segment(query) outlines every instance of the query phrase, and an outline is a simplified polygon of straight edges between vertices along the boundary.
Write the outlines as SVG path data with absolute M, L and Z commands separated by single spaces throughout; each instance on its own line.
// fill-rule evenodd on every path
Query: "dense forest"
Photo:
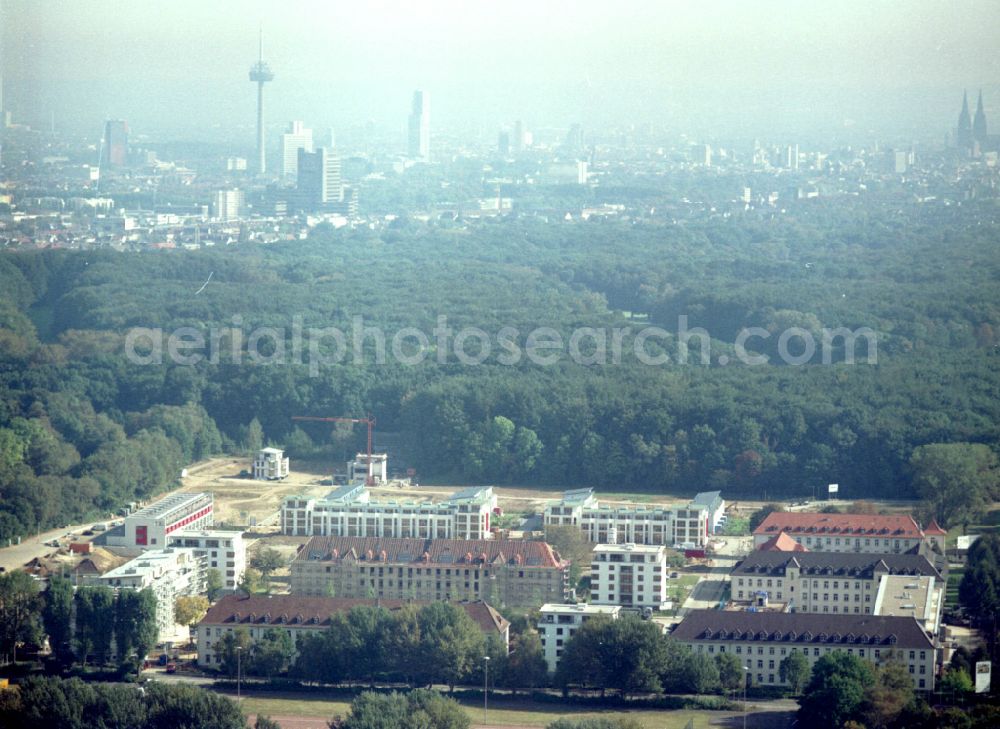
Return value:
M 216 250 L 136 253 L 48 251 L 0 255 L 0 539 L 69 521 L 166 489 L 186 462 L 253 442 L 247 425 L 258 419 L 267 440 L 288 446 L 292 456 L 334 457 L 329 428 L 291 422 L 291 415 L 376 415 L 379 430 L 399 433 L 422 480 L 600 487 L 679 495 L 720 487 L 731 497 L 804 495 L 837 481 L 846 496 L 911 497 L 916 493 L 909 461 L 916 447 L 937 443 L 980 443 L 996 450 L 1000 420 L 998 228 L 991 210 L 972 207 L 925 217 L 918 208 L 840 203 L 803 207 L 793 216 L 725 216 L 670 225 L 616 222 L 567 223 L 512 217 L 466 225 L 397 219 L 383 230 L 316 228 L 308 240 Z M 585 364 L 564 354 L 547 367 L 524 358 L 504 365 L 496 339 L 491 356 L 475 367 L 436 347 L 434 329 L 442 315 L 453 332 L 475 326 L 491 335 L 512 326 L 521 340 L 536 327 L 550 327 L 567 341 L 578 328 L 628 328 L 621 363 Z M 328 336 L 316 352 L 311 338 L 294 356 L 295 329 L 339 327 L 350 347 L 355 317 L 391 336 L 406 326 L 421 329 L 430 341 L 422 363 L 376 362 L 376 337 L 365 337 L 363 358 L 349 352 L 335 363 L 336 341 Z M 825 365 L 818 353 L 802 366 L 779 359 L 778 335 L 793 326 L 821 341 L 823 329 L 868 327 L 877 334 L 877 348 L 861 346 L 852 365 L 836 342 Z M 240 328 L 244 339 L 222 332 L 213 356 L 188 365 L 126 338 L 134 327 L 203 332 Z M 680 317 L 710 335 L 710 364 L 701 364 L 702 339 L 692 339 L 686 365 L 676 337 L 649 337 L 644 348 L 671 361 L 651 366 L 630 355 L 636 333 L 651 325 L 676 333 Z M 733 344 L 744 327 L 760 327 L 745 347 L 771 359 L 764 366 L 740 363 Z M 251 333 L 262 326 L 279 332 L 257 338 L 258 362 L 246 352 Z M 145 364 L 125 355 L 132 349 L 149 355 Z M 580 349 L 594 355 L 594 340 L 584 338 Z M 403 350 L 413 356 L 416 339 L 410 335 Z M 475 336 L 463 348 L 476 353 Z

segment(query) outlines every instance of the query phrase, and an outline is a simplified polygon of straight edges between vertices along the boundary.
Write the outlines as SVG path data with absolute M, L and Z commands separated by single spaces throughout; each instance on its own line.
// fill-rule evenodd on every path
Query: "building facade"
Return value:
M 246 630 L 252 643 L 257 643 L 270 628 L 287 630 L 294 647 L 306 635 L 328 630 L 334 615 L 347 612 L 358 606 L 378 606 L 390 611 L 398 611 L 408 604 L 418 608 L 428 604 L 396 601 L 279 595 L 260 596 L 228 595 L 211 607 L 196 629 L 198 665 L 205 668 L 218 668 L 222 661 L 215 649 L 216 644 L 226 634 L 239 629 Z M 464 602 L 459 605 L 480 628 L 486 636 L 495 636 L 509 649 L 509 622 L 491 606 L 481 602 Z
M 793 652 L 801 652 L 809 661 L 810 667 L 822 656 L 836 652 L 846 652 L 875 664 L 895 659 L 905 665 L 917 690 L 932 692 L 935 682 L 936 646 L 913 617 L 888 617 L 868 615 L 827 615 L 800 613 L 694 610 L 672 631 L 672 637 L 692 650 L 710 656 L 728 652 L 736 655 L 744 665 L 753 686 L 783 686 L 780 668 L 781 661 Z
M 159 549 L 167 545 L 167 537 L 177 531 L 205 529 L 212 526 L 214 519 L 213 510 L 214 500 L 211 493 L 174 493 L 127 516 L 124 521 L 124 536 L 108 536 L 108 545 Z
M 101 575 L 85 579 L 85 584 L 104 585 L 116 590 L 129 589 L 139 591 L 147 588 L 151 589 L 156 599 L 156 618 L 161 640 L 168 639 L 173 635 L 176 626 L 174 618 L 174 607 L 177 597 L 203 594 L 206 588 L 207 558 L 195 550 L 172 547 L 164 549 L 148 550 L 138 557 Z
M 876 614 L 876 602 L 883 576 L 900 575 L 908 578 L 931 577 L 941 582 L 941 574 L 924 556 L 915 554 L 893 554 L 798 552 L 775 552 L 753 551 L 731 573 L 731 598 L 736 602 L 765 606 L 783 605 L 788 611 L 833 614 Z
M 926 534 L 910 515 L 897 515 L 833 514 L 806 512 L 773 512 L 753 532 L 755 549 L 783 533 L 811 551 L 833 552 L 902 553 L 918 549 L 925 541 L 936 544 L 943 555 L 944 549 L 944 532 L 935 524 L 930 525 Z
M 234 220 L 239 218 L 244 213 L 245 207 L 245 199 L 243 191 L 239 189 L 229 189 L 227 190 L 217 190 L 214 194 L 212 207 L 213 217 L 219 220 Z
M 101 153 L 101 168 L 125 167 L 128 160 L 128 126 L 125 120 L 106 120 Z
M 546 507 L 543 516 L 544 525 L 569 526 L 580 528 L 590 541 L 600 544 L 609 543 L 626 543 L 660 545 L 682 549 L 700 549 L 706 547 L 709 530 L 709 511 L 705 506 L 694 504 L 674 507 L 658 506 L 650 508 L 638 507 L 601 507 L 591 488 L 567 491 L 559 502 Z
M 260 449 L 254 459 L 252 465 L 252 477 L 256 480 L 279 480 L 288 477 L 290 466 L 290 459 L 285 457 L 282 449 L 267 447 Z
M 629 608 L 648 608 L 654 610 L 664 609 L 668 605 L 667 592 L 668 574 L 666 550 L 665 546 L 626 544 L 598 544 L 593 549 L 591 567 L 591 603 L 597 605 L 617 605 Z
M 308 499 L 297 495 L 284 499 L 281 510 L 282 534 L 296 536 L 344 536 L 443 539 L 487 539 L 492 536 L 490 522 L 497 500 L 491 487 L 474 487 L 457 492 L 443 502 L 371 502 L 370 494 L 363 484 L 349 484 L 333 491 L 322 499 Z
M 300 147 L 297 151 L 297 195 L 298 207 L 308 212 L 317 212 L 339 207 L 344 202 L 344 188 L 341 177 L 341 164 L 339 158 L 331 148 L 319 147 L 310 153 Z
M 428 161 L 430 157 L 430 118 L 429 97 L 426 91 L 416 90 L 413 95 L 408 125 L 408 157 L 423 161 Z
M 314 537 L 305 544 L 291 564 L 291 590 L 293 594 L 426 601 L 484 601 L 497 606 L 533 607 L 546 603 L 564 601 L 569 590 L 569 564 L 545 542 L 513 540 L 465 540 L 355 537 Z
M 175 547 L 192 549 L 196 555 L 206 557 L 206 569 L 214 569 L 218 571 L 223 583 L 223 589 L 232 591 L 236 589 L 243 577 L 246 567 L 246 547 L 241 530 L 184 530 L 168 536 L 168 545 Z
M 555 672 L 565 646 L 583 623 L 596 617 L 601 617 L 614 620 L 620 617 L 621 607 L 616 605 L 570 604 L 547 603 L 541 607 L 537 629 L 540 637 L 546 663 L 550 673 Z
M 288 131 L 282 135 L 282 175 L 289 178 L 296 178 L 298 171 L 298 152 L 301 148 L 307 152 L 313 152 L 313 134 L 311 129 L 305 127 L 301 121 L 291 121 L 289 125 Z

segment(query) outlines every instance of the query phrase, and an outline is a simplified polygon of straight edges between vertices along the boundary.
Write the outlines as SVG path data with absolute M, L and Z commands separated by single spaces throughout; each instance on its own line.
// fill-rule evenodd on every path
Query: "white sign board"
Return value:
M 837 484 L 829 484 L 828 489 L 828 493 L 838 493 L 839 489 L 839 485 Z
M 991 661 L 980 661 L 976 663 L 975 680 L 975 693 L 985 693 L 989 692 L 991 680 Z

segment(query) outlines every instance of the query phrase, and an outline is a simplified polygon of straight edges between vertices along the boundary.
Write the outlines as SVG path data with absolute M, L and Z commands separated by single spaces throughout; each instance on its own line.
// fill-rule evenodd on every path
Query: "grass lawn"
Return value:
M 970 524 L 964 533 L 969 534 L 983 534 L 1000 531 L 1000 504 L 993 504 L 982 519 L 982 523 Z M 952 549 L 955 545 L 957 537 L 963 534 L 963 530 L 962 525 L 958 524 L 950 529 L 946 538 L 946 546 Z
M 954 567 L 949 571 L 946 589 L 946 600 L 945 607 L 946 609 L 959 607 L 959 599 L 958 594 L 959 586 L 965 571 L 965 566 L 960 567 Z
M 695 727 L 707 727 L 711 721 L 739 716 L 738 712 L 695 710 L 640 710 L 626 711 L 614 710 L 602 711 L 571 705 L 560 705 L 505 698 L 490 701 L 488 725 L 543 727 L 559 718 L 570 716 L 577 718 L 626 715 L 636 720 L 648 729 L 682 729 L 693 718 Z M 346 715 L 350 704 L 345 700 L 326 700 L 307 694 L 294 698 L 283 695 L 262 695 L 244 696 L 242 703 L 244 712 L 250 714 L 264 714 L 272 716 L 299 716 L 331 718 L 336 714 Z M 466 700 L 461 702 L 474 725 L 483 723 L 483 706 L 476 701 Z

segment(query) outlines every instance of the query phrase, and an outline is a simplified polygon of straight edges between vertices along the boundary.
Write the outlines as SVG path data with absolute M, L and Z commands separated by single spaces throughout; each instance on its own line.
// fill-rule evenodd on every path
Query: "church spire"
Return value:
M 960 147 L 971 147 L 973 141 L 971 120 L 968 103 L 967 92 L 963 92 L 963 100 L 962 109 L 959 118 L 956 133 L 956 144 Z
M 985 113 L 983 107 L 982 92 L 980 89 L 978 99 L 977 108 L 972 126 L 972 136 L 973 140 L 980 143 L 980 145 L 984 145 L 987 140 L 987 123 Z

